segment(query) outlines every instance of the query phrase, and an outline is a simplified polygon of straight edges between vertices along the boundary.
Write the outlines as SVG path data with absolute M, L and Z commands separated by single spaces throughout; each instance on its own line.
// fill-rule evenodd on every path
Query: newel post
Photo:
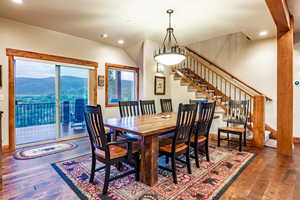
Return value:
M 265 147 L 264 146 L 265 132 L 265 96 L 254 96 L 253 115 L 253 142 L 254 146 L 261 148 Z

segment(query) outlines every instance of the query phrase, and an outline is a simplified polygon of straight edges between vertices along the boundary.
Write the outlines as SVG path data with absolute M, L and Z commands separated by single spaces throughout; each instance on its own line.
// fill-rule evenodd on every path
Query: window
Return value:
M 110 107 L 115 106 L 117 106 L 119 101 L 133 101 L 138 100 L 139 95 L 138 94 L 138 87 L 139 89 L 138 81 L 139 69 L 135 67 L 133 67 L 111 64 L 106 64 L 106 106 Z

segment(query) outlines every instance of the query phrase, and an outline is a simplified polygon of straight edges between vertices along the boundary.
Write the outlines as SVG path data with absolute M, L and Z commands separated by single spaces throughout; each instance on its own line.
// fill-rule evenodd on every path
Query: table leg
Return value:
M 152 186 L 156 184 L 158 180 L 158 176 L 157 172 L 158 166 L 157 161 L 158 163 L 158 153 L 159 155 L 158 148 L 159 150 L 158 142 L 158 138 L 157 134 L 152 136 L 147 136 L 142 138 L 141 143 L 141 164 L 140 173 L 141 181 L 145 184 Z

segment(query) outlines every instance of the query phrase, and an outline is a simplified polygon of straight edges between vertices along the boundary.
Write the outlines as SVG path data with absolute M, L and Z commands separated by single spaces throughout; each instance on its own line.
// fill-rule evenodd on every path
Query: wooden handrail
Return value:
M 206 64 L 202 63 L 201 60 L 200 60 L 201 58 L 199 58 L 196 56 L 192 54 L 189 55 L 189 56 L 197 61 L 201 62 L 201 63 L 204 67 L 205 67 L 210 71 L 216 74 L 222 78 L 226 81 L 231 84 L 237 88 L 241 91 L 242 91 L 246 94 L 251 97 L 253 97 L 256 95 L 252 94 L 251 94 L 247 91 L 240 87 L 236 86 L 236 83 L 232 81 L 232 80 L 221 75 L 221 74 L 207 66 Z
M 187 47 L 185 47 L 185 49 L 197 56 L 209 64 L 212 65 L 219 70 L 226 74 L 231 78 L 234 79 L 240 83 L 248 88 L 249 88 L 257 93 L 257 94 L 262 95 L 266 97 L 266 100 L 271 101 L 273 100 L 269 97 L 268 97 L 254 88 L 242 81 L 238 78 L 234 76 L 216 64 L 212 62 L 206 58 L 198 54 L 198 53 L 191 49 Z M 221 76 L 220 73 L 219 75 Z

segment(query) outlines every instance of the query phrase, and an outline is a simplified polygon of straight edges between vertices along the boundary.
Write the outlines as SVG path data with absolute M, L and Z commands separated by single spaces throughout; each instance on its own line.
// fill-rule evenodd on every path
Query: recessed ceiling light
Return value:
M 107 38 L 108 36 L 108 34 L 104 33 L 102 34 L 101 35 L 102 38 Z
M 262 31 L 258 34 L 261 36 L 265 36 L 269 33 L 266 31 Z
M 22 4 L 23 2 L 23 0 L 13 0 L 11 1 L 17 4 Z
M 124 44 L 124 40 L 118 40 L 118 44 Z

